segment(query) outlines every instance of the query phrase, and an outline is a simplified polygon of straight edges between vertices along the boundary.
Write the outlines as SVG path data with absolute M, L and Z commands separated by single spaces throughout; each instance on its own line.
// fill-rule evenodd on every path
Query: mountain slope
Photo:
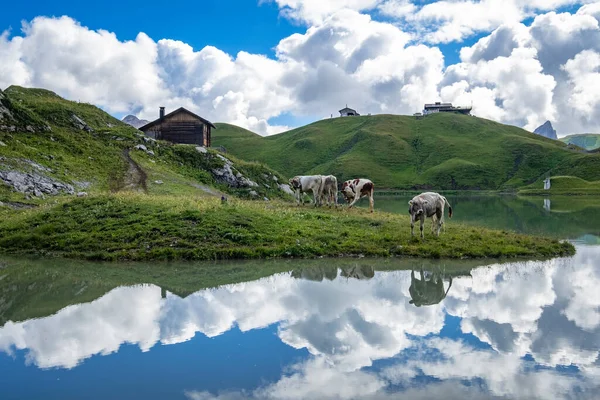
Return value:
M 137 129 L 149 123 L 150 121 L 142 119 L 140 119 L 133 115 L 128 115 L 122 119 L 122 122 L 132 126 Z
M 560 141 L 568 144 L 572 144 L 580 147 L 589 151 L 594 150 L 600 148 L 600 134 L 574 134 L 576 135 L 571 135 L 561 138 Z
M 378 188 L 420 189 L 510 189 L 530 184 L 549 175 L 573 175 L 592 181 L 600 179 L 600 154 L 585 154 L 569 149 L 565 143 L 545 138 L 519 128 L 475 117 L 440 113 L 418 120 L 410 116 L 384 115 L 326 119 L 278 135 L 263 137 L 227 124 L 218 124 L 218 129 L 213 132 L 213 145 L 225 147 L 228 152 L 244 159 L 260 161 L 290 176 L 297 174 L 336 174 L 338 181 L 357 177 L 371 178 Z

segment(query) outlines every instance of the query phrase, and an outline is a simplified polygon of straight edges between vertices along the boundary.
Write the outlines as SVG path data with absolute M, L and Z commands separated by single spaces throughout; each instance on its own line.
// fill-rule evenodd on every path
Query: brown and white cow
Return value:
M 314 200 L 314 206 L 320 205 L 321 195 L 321 190 L 323 179 L 322 175 L 312 175 L 310 176 L 295 176 L 289 180 L 289 184 L 293 191 L 295 192 L 297 204 L 300 205 L 302 193 L 307 193 L 312 191 Z
M 350 202 L 349 209 L 361 198 L 367 196 L 369 197 L 370 208 L 370 212 L 374 212 L 374 200 L 373 198 L 374 186 L 373 182 L 368 179 L 363 178 L 359 179 L 348 180 L 342 184 L 342 193 L 349 204 Z
M 445 197 L 435 192 L 426 192 L 414 197 L 415 198 L 409 201 L 409 213 L 411 217 L 411 236 L 414 236 L 414 227 L 415 221 L 420 220 L 420 232 L 421 238 L 424 238 L 424 231 L 423 233 L 425 219 L 429 217 L 433 219 L 433 223 L 437 224 L 437 236 L 439 236 L 442 225 L 444 222 L 444 208 L 447 203 L 449 210 L 449 217 L 452 218 L 453 213 L 452 208 Z
M 337 178 L 333 175 L 328 175 L 323 177 L 321 189 L 321 198 L 322 198 L 321 202 L 323 203 L 323 197 L 329 206 L 332 202 L 337 208 L 338 202 L 338 185 Z

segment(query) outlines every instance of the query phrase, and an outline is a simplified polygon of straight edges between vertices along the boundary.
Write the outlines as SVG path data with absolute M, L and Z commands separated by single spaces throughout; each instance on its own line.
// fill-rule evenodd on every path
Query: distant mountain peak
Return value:
M 136 128 L 139 128 L 149 123 L 149 121 L 140 119 L 133 115 L 128 115 L 122 119 L 122 123 L 123 122 L 132 126 Z
M 548 138 L 556 140 L 558 139 L 556 131 L 553 127 L 551 122 L 550 121 L 546 121 L 546 122 L 534 130 L 534 133 Z

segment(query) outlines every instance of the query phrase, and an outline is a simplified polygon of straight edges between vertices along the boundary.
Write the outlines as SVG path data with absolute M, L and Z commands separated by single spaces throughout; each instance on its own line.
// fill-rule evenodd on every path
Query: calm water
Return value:
M 600 220 L 597 199 L 556 199 L 544 207 L 544 199 L 449 197 L 457 215 L 446 225 L 449 230 L 455 221 L 530 232 L 539 232 L 573 240 L 577 245 L 577 256 L 541 262 L 534 261 L 509 263 L 388 260 L 331 260 L 264 263 L 283 271 L 257 280 L 201 290 L 203 278 L 185 266 L 173 267 L 178 282 L 164 285 L 170 280 L 147 266 L 98 268 L 81 263 L 45 263 L 22 260 L 0 260 L 0 399 L 93 399 L 356 399 L 435 399 L 585 399 L 600 398 Z M 376 199 L 376 208 L 405 212 L 407 199 Z M 257 265 L 241 263 L 227 266 L 232 274 Z M 426 282 L 420 281 L 423 267 Z

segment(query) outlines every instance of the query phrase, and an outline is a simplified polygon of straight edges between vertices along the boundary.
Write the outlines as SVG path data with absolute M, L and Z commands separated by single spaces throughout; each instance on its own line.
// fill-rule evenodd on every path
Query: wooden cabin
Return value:
M 175 143 L 190 144 L 194 144 L 206 147 L 211 147 L 211 130 L 217 128 L 211 122 L 201 117 L 182 107 L 170 113 L 165 115 L 165 108 L 160 106 L 159 118 L 139 128 L 147 136 L 159 140 L 165 140 Z

